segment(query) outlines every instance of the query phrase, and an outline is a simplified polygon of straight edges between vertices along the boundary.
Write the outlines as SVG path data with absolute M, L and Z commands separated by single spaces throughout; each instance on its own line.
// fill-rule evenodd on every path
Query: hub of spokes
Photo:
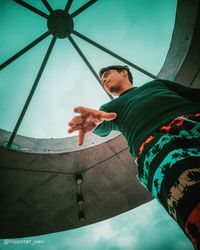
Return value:
M 54 10 L 49 16 L 47 22 L 48 30 L 54 35 L 58 38 L 64 39 L 65 38 L 71 33 L 74 27 L 74 23 L 72 18 L 68 13 L 63 10 Z

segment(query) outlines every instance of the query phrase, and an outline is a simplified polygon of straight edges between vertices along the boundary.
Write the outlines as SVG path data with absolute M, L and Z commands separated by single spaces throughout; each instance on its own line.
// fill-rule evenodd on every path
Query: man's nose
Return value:
M 107 79 L 106 78 L 102 78 L 102 82 L 104 85 Z

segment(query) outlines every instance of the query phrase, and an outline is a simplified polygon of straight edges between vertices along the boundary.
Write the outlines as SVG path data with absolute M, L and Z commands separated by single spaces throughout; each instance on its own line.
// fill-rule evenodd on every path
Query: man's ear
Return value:
M 122 70 L 122 75 L 124 76 L 128 76 L 128 71 L 125 69 Z

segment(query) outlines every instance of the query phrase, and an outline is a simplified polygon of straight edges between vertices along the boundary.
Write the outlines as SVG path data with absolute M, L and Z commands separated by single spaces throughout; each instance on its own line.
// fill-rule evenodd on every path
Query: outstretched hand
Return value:
M 76 113 L 80 113 L 80 115 L 79 116 L 75 116 L 68 124 L 70 128 L 68 130 L 69 133 L 76 132 L 74 131 L 79 131 L 79 145 L 82 145 L 84 141 L 85 135 L 87 132 L 91 132 L 92 131 L 100 124 L 104 121 L 108 121 L 112 120 L 116 118 L 117 114 L 113 112 L 109 113 L 103 111 L 97 110 L 92 109 L 81 106 L 79 106 L 74 108 L 74 112 Z

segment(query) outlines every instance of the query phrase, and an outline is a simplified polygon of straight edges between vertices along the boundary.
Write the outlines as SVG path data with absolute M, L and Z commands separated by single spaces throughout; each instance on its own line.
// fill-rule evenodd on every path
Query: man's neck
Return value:
M 119 91 L 118 95 L 119 93 L 118 97 L 119 96 L 126 91 L 133 88 L 133 85 L 126 85 L 128 86 L 123 86 L 123 88 Z
M 123 95 L 125 93 L 134 88 L 133 86 L 129 88 L 128 88 L 122 92 L 121 92 L 119 96 Z

